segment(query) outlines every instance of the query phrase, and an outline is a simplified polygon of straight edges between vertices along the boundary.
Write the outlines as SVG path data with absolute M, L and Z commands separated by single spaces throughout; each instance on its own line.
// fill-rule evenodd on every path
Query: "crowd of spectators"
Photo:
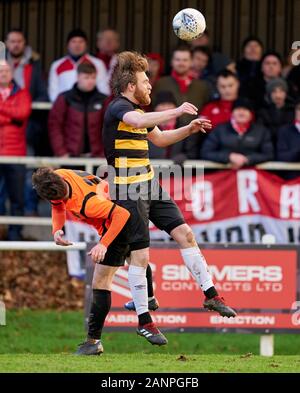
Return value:
M 159 111 L 176 107 L 186 101 L 193 103 L 199 110 L 199 116 L 210 118 L 214 127 L 208 135 L 196 134 L 166 149 L 158 148 L 150 143 L 150 158 L 169 158 L 180 164 L 189 159 L 200 159 L 229 164 L 235 169 L 268 161 L 300 162 L 300 66 L 292 65 L 292 51 L 285 61 L 280 54 L 266 49 L 259 38 L 250 36 L 243 41 L 241 58 L 233 60 L 221 53 L 213 51 L 209 32 L 189 44 L 182 44 L 174 49 L 170 59 L 165 59 L 158 53 L 148 53 L 149 77 L 152 87 L 152 110 Z M 112 97 L 109 82 L 120 47 L 120 35 L 112 29 L 105 29 L 97 34 L 97 49 L 91 55 L 86 33 L 80 29 L 70 30 L 66 42 L 66 55 L 52 63 L 47 77 L 39 56 L 28 44 L 24 33 L 18 29 L 12 29 L 6 36 L 6 61 L 0 62 L 0 155 L 13 156 L 40 155 L 43 142 L 49 145 L 49 154 L 59 157 L 103 157 L 103 147 L 101 137 L 102 121 L 106 106 Z M 0 215 L 4 215 L 8 200 L 11 215 L 38 215 L 36 195 L 31 186 L 31 172 L 20 165 L 0 164 Z M 47 122 L 41 120 L 39 111 L 31 110 L 32 102 L 52 102 L 52 109 L 46 114 Z M 192 120 L 191 116 L 184 116 L 178 120 L 158 125 L 165 132 L 186 124 Z M 13 241 L 21 238 L 20 226 L 11 226 L 7 237 Z M 288 174 L 289 178 L 299 174 Z

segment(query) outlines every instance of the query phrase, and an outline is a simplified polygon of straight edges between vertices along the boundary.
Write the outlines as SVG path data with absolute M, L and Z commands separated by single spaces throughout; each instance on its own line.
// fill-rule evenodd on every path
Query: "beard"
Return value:
M 146 106 L 150 105 L 151 101 L 151 100 L 150 96 L 148 92 L 144 92 L 137 88 L 136 89 L 134 94 L 134 98 L 138 101 L 141 106 Z
M 17 58 L 22 57 L 24 53 L 24 49 L 20 49 L 18 48 L 11 51 L 11 56 L 15 58 Z

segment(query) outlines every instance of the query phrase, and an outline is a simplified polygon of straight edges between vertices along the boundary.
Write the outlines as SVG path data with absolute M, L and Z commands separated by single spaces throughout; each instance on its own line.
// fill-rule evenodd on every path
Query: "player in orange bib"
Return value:
M 54 170 L 50 168 L 40 168 L 34 173 L 32 178 L 33 186 L 40 197 L 49 201 L 52 206 L 53 237 L 57 245 L 66 246 L 73 244 L 64 238 L 63 227 L 66 220 L 66 211 L 70 212 L 82 221 L 93 226 L 98 232 L 101 237 L 101 241 L 88 252 L 95 264 L 95 269 L 93 279 L 93 298 L 89 317 L 87 341 L 80 345 L 76 353 L 80 355 L 95 355 L 103 352 L 103 347 L 101 341 L 101 335 L 105 320 L 111 306 L 111 285 L 113 277 L 119 266 L 123 266 L 130 249 L 128 243 L 129 229 L 128 225 L 130 214 L 125 208 L 117 205 L 109 199 L 108 183 L 95 176 L 83 171 L 63 169 Z M 166 344 L 159 334 L 152 337 L 152 344 L 161 345 Z

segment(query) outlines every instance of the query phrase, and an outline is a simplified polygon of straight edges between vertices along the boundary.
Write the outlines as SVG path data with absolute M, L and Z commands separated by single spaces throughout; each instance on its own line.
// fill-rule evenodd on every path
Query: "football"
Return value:
M 187 8 L 178 12 L 175 16 L 173 20 L 173 29 L 175 33 L 181 40 L 190 41 L 196 39 L 202 35 L 206 28 L 206 22 L 205 18 L 201 12 L 195 9 L 191 8 Z

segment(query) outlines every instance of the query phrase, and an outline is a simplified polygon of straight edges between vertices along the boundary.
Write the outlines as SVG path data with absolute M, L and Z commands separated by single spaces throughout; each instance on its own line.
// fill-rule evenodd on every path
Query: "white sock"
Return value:
M 214 286 L 211 275 L 210 275 L 206 261 L 203 255 L 198 247 L 193 247 L 185 249 L 181 249 L 181 254 L 186 266 L 202 290 L 205 291 Z
M 146 312 L 149 312 L 148 307 L 148 298 L 147 285 L 146 272 L 146 268 L 142 267 L 134 266 L 130 265 L 128 271 L 128 280 L 132 295 L 136 310 L 137 314 L 138 315 L 142 314 Z

